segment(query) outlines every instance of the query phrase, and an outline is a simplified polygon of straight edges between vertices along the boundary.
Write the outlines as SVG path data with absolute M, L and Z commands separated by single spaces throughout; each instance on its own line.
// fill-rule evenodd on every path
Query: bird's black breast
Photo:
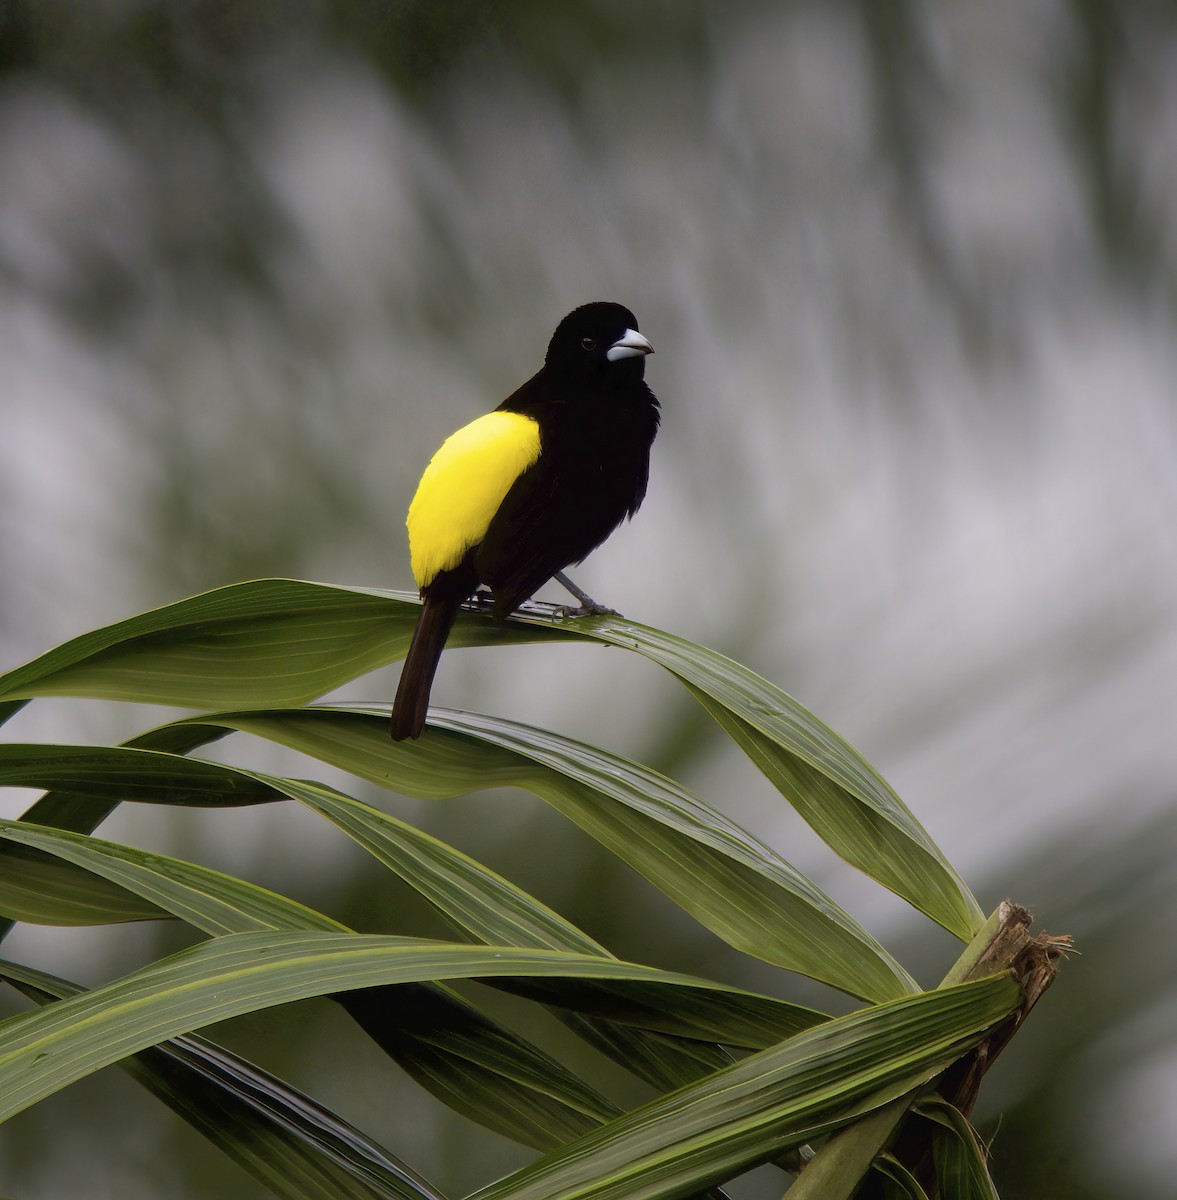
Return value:
M 659 422 L 657 401 L 640 377 L 590 395 L 570 396 L 531 394 L 538 376 L 502 405 L 535 417 L 541 428 L 541 451 L 538 460 L 518 478 L 501 505 L 473 559 L 479 579 L 494 590 L 496 612 L 505 616 L 560 570 L 583 559 L 640 506 L 646 490 L 650 450 Z

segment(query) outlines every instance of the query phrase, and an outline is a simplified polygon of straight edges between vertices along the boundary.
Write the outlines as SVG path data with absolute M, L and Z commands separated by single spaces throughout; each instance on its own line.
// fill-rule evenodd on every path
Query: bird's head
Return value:
M 619 304 L 608 302 L 593 302 L 575 309 L 560 322 L 549 344 L 545 362 L 551 370 L 588 379 L 616 377 L 633 379 L 642 377 L 646 355 L 653 353 L 653 348 L 647 339 L 638 332 L 636 319 L 631 311 Z

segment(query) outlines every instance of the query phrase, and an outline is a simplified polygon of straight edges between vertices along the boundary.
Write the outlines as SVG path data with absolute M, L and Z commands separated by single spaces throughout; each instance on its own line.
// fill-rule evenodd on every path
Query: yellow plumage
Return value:
M 408 511 L 407 520 L 412 570 L 418 586 L 424 589 L 440 571 L 455 568 L 468 550 L 482 540 L 492 519 L 513 483 L 540 455 L 540 431 L 537 422 L 526 414 L 494 410 L 458 430 L 445 441 L 427 466 Z

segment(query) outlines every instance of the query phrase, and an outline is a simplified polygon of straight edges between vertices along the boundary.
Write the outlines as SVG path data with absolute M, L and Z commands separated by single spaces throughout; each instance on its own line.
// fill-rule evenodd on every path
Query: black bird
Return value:
M 659 425 L 659 403 L 644 381 L 645 356 L 654 352 L 630 310 L 616 303 L 594 302 L 575 309 L 554 330 L 542 368 L 492 412 L 459 429 L 443 444 L 426 468 L 407 514 L 412 570 L 424 603 L 405 661 L 392 711 L 391 734 L 396 741 L 421 735 L 434 674 L 460 605 L 482 585 L 491 589 L 494 619 L 501 621 L 554 576 L 581 601 L 573 615 L 604 611 L 562 575 L 564 567 L 581 561 L 640 506 L 646 491 L 650 449 Z

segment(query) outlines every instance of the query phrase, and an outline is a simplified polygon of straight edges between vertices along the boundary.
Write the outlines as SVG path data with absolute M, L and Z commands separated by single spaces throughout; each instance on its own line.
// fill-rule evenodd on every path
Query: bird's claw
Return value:
M 468 597 L 464 604 L 471 605 L 479 610 L 491 607 L 493 603 L 493 593 L 487 589 L 479 588 Z
M 555 619 L 575 618 L 589 616 L 621 616 L 617 611 L 606 606 L 591 601 L 577 606 L 563 605 L 555 606 L 552 613 Z

